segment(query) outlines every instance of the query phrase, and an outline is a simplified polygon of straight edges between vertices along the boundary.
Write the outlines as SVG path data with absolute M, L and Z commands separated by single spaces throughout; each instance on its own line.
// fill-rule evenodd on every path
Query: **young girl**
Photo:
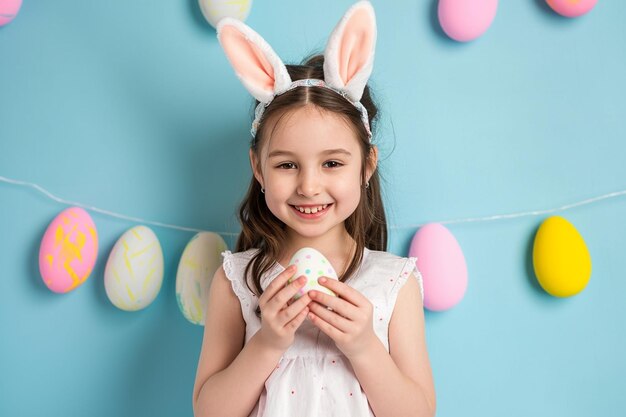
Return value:
M 233 19 L 223 19 L 218 26 L 219 40 L 241 81 L 258 101 L 253 124 L 250 160 L 254 176 L 239 212 L 243 230 L 237 243 L 237 253 L 225 252 L 223 266 L 215 273 L 210 292 L 204 336 L 193 395 L 194 416 L 345 417 L 406 417 L 433 416 L 435 412 L 435 395 L 425 340 L 421 280 L 414 258 L 402 258 L 386 253 L 387 232 L 377 170 L 377 148 L 371 144 L 371 125 L 377 112 L 366 84 L 372 69 L 376 31 L 374 13 L 369 2 L 360 2 L 351 7 L 331 35 L 324 56 L 314 57 L 301 66 L 285 66 L 266 42 L 246 25 Z M 294 276 L 295 267 L 285 267 L 294 253 L 302 247 L 311 247 L 323 253 L 338 273 L 340 280 L 319 278 L 319 284 L 333 291 L 337 297 L 313 289 L 293 302 L 292 299 L 307 279 Z

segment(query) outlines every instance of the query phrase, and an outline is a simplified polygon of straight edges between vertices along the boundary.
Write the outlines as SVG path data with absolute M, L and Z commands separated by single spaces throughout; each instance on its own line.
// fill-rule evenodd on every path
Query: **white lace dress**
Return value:
M 285 352 L 275 369 L 265 382 L 265 389 L 249 417 L 357 417 L 374 416 L 349 361 L 337 348 L 332 340 L 306 319 L 296 333 L 294 344 Z M 365 249 L 360 269 L 346 283 L 360 292 L 370 300 L 374 307 L 374 329 L 377 336 L 389 351 L 388 326 L 400 288 L 405 284 L 412 271 L 416 277 L 423 295 L 423 285 L 421 275 L 415 266 L 416 258 L 402 258 L 386 252 L 372 251 Z M 261 328 L 261 323 L 255 312 L 259 300 L 248 288 L 244 279 L 245 268 L 257 249 L 253 250 L 233 254 L 229 251 L 222 253 L 224 270 L 240 303 L 246 326 L 245 343 Z M 263 290 L 285 268 L 277 263 L 261 280 Z

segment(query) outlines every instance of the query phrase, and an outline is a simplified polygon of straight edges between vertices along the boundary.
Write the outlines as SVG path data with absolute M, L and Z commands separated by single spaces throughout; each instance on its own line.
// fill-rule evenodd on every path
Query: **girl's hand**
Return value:
M 305 319 L 309 310 L 307 306 L 311 301 L 310 297 L 306 294 L 288 306 L 287 302 L 306 284 L 306 277 L 300 277 L 288 285 L 285 284 L 295 273 L 298 268 L 292 265 L 275 278 L 259 298 L 259 305 L 261 313 L 261 328 L 258 332 L 258 336 L 266 347 L 284 352 L 294 341 L 296 331 Z
M 310 310 L 309 317 L 313 324 L 335 341 L 338 348 L 350 359 L 364 352 L 378 341 L 373 329 L 373 307 L 370 301 L 359 292 L 346 284 L 334 279 L 328 279 L 321 277 L 317 282 L 336 293 L 337 297 L 332 296 L 313 290 L 308 292 L 309 297 L 313 300 L 309 306 Z M 326 306 L 332 308 L 327 310 Z

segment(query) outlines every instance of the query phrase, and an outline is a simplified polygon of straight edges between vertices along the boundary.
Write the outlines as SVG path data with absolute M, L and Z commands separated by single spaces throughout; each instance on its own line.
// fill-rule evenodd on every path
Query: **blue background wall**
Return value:
M 377 138 L 382 151 L 391 233 L 390 251 L 405 255 L 418 223 L 549 208 L 626 188 L 626 77 L 626 2 L 600 1 L 592 13 L 574 20 L 558 17 L 541 0 L 501 2 L 495 21 L 486 34 L 475 42 L 460 45 L 446 38 L 436 22 L 436 0 L 375 2 L 379 28 L 377 60 L 372 80 L 383 113 Z M 60 1 L 25 1 L 17 19 L 0 31 L 0 175 L 37 183 L 60 197 L 124 214 L 212 231 L 237 232 L 234 211 L 248 184 L 247 146 L 251 100 L 230 69 L 211 28 L 203 18 L 195 1 Z M 534 279 L 531 258 L 533 237 L 544 216 L 450 226 L 466 254 L 470 283 L 464 300 L 448 313 L 426 313 L 428 342 L 438 395 L 438 416 L 622 416 L 626 407 L 624 388 L 626 333 L 626 285 L 624 264 L 626 196 L 560 213 L 576 226 L 587 242 L 593 261 L 593 276 L 585 291 L 569 300 L 546 296 Z M 40 280 L 37 262 L 39 243 L 46 226 L 64 207 L 32 189 L 0 182 L 0 415 L 169 416 L 191 415 L 191 395 L 203 329 L 184 320 L 175 302 L 175 273 L 182 250 L 194 233 L 154 227 L 165 253 L 165 282 L 156 302 L 141 312 L 125 313 L 112 306 L 106 296 L 102 279 L 105 260 L 117 238 L 135 223 L 93 213 L 100 237 L 99 258 L 91 278 L 73 293 L 53 295 Z M 328 34 L 351 2 L 323 0 L 297 14 L 305 2 L 256 1 L 247 22 L 262 34 L 286 62 L 296 62 L 313 50 L 323 50 Z

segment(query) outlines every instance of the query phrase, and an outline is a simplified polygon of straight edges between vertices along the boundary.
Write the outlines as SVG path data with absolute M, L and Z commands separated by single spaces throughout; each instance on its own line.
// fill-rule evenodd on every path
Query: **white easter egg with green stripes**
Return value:
M 139 225 L 127 230 L 116 242 L 108 258 L 105 269 L 104 276 L 105 289 L 108 297 L 112 304 L 125 311 L 136 311 L 144 308 L 151 304 L 160 291 L 163 280 L 164 262 L 162 248 L 156 235 L 151 229 L 143 225 Z
M 209 291 L 213 276 L 222 263 L 221 254 L 227 247 L 222 237 L 215 233 L 209 232 L 200 232 L 191 239 L 186 246 L 181 256 L 176 277 L 176 295 L 179 307 L 185 318 L 193 324 L 204 325 Z

